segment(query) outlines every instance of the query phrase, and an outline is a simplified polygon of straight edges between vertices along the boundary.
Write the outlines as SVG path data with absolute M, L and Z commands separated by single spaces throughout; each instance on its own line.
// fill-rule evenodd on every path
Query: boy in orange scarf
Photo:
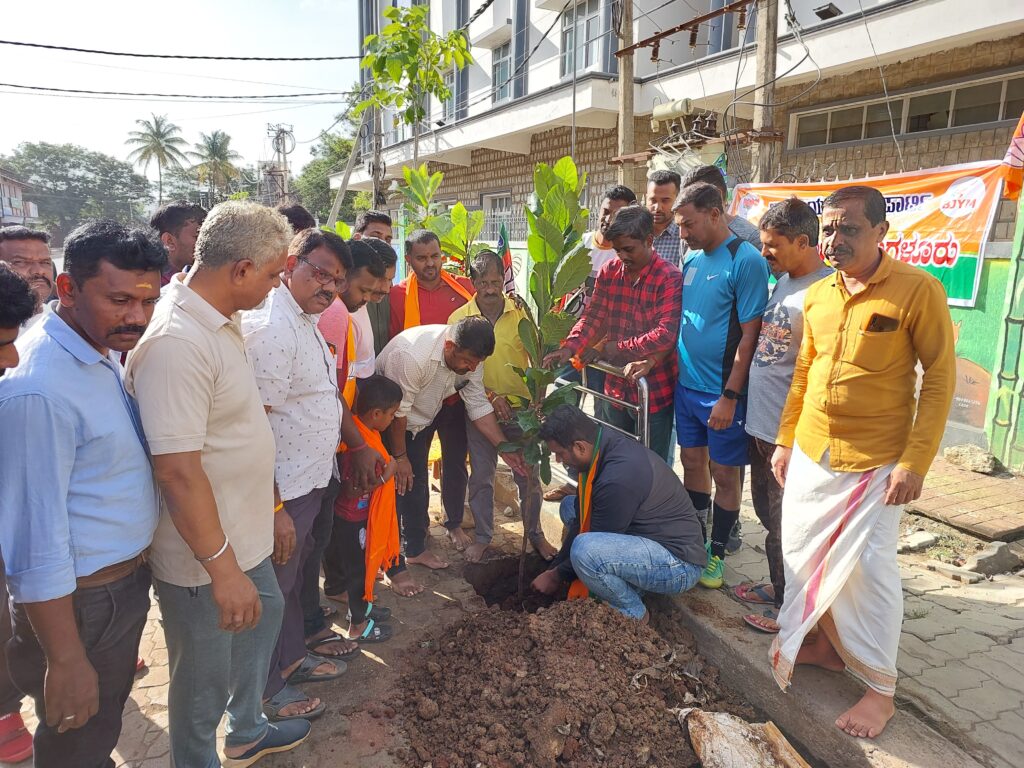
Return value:
M 355 397 L 353 420 L 369 446 L 385 457 L 386 464 L 378 467 L 382 484 L 369 493 L 360 495 L 345 486 L 335 501 L 335 520 L 326 556 L 341 566 L 348 596 L 349 614 L 348 637 L 360 643 L 382 642 L 392 637 L 392 629 L 384 623 L 390 618 L 390 609 L 373 604 L 373 590 L 378 569 L 387 570 L 399 563 L 399 541 L 394 474 L 397 463 L 385 450 L 380 433 L 390 425 L 401 402 L 403 393 L 398 384 L 383 375 L 374 375 L 363 381 Z M 350 455 L 344 443 L 338 453 L 339 469 L 344 477 Z

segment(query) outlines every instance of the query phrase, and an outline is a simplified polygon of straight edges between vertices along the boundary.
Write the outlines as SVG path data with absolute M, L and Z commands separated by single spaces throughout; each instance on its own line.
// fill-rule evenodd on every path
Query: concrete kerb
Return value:
M 769 637 L 749 630 L 742 621 L 746 609 L 720 591 L 700 591 L 670 598 L 683 610 L 678 612 L 684 625 L 696 637 L 702 657 L 719 668 L 722 682 L 771 720 L 796 743 L 807 758 L 831 768 L 918 768 L 922 766 L 941 766 L 945 768 L 982 768 L 980 763 L 909 712 L 899 708 L 879 740 L 865 740 L 849 737 L 834 726 L 834 719 L 862 695 L 863 687 L 849 676 L 803 667 L 795 673 L 795 684 L 785 693 L 780 691 L 768 664 Z

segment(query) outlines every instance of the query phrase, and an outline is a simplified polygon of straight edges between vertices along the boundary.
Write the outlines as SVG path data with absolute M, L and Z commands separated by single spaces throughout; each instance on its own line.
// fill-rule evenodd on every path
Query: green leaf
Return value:
M 571 156 L 564 156 L 558 160 L 552 170 L 554 174 L 569 190 L 576 191 L 579 180 L 576 166 Z
M 591 272 L 592 264 L 589 253 L 585 248 L 577 247 L 559 266 L 555 276 L 552 294 L 558 297 L 564 296 L 574 291 L 582 285 Z
M 512 453 L 521 450 L 521 447 L 518 443 L 505 441 L 498 444 L 496 450 L 501 453 Z
M 542 459 L 544 452 L 536 441 L 530 441 L 523 446 L 523 456 L 525 461 L 532 465 L 539 465 Z
M 541 406 L 542 412 L 546 415 L 562 404 L 569 403 L 575 403 L 577 384 L 573 383 L 557 387 L 547 394 Z
M 557 255 L 557 257 L 544 259 L 544 261 L 557 263 L 558 259 L 562 254 L 562 250 L 564 243 L 564 237 L 562 231 L 554 226 L 548 219 L 545 211 L 545 215 L 536 219 L 536 231 L 543 239 L 548 248 L 549 253 Z
M 550 455 L 546 450 L 541 453 L 540 470 L 540 478 L 542 483 L 547 484 L 551 483 L 552 479 L 552 473 L 550 461 Z
M 540 420 L 536 412 L 531 409 L 525 409 L 517 413 L 516 417 L 517 423 L 524 433 L 540 429 Z
M 519 322 L 518 329 L 519 336 L 524 345 L 532 363 L 539 364 L 540 360 L 539 349 L 539 344 L 535 327 L 527 318 L 521 318 Z
M 553 267 L 558 261 L 562 255 L 559 245 L 553 244 L 540 234 L 531 233 L 527 236 L 527 246 L 529 254 L 535 265 L 539 266 L 542 265 Z M 544 220 L 539 218 L 538 223 Z M 549 281 L 545 284 L 550 285 Z
M 546 196 L 552 184 L 553 175 L 546 163 L 538 163 L 534 172 L 534 181 L 535 193 L 539 199 L 543 200 Z
M 541 331 L 546 347 L 558 345 L 566 338 L 576 322 L 576 318 L 572 315 L 560 312 L 548 312 L 541 317 Z M 543 349 L 542 354 L 548 350 Z

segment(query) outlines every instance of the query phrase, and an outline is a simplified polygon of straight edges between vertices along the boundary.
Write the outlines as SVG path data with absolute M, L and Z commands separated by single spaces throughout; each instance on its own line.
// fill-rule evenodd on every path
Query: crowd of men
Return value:
M 307 211 L 230 200 L 210 210 L 175 202 L 155 213 L 150 230 L 131 230 L 108 220 L 83 224 L 65 238 L 63 272 L 55 274 L 45 233 L 15 226 L 0 232 L 0 430 L 22 436 L 25 450 L 0 455 L 0 543 L 11 615 L 0 618 L 8 663 L 0 668 L 0 760 L 34 756 L 36 766 L 111 767 L 153 589 L 168 648 L 170 763 L 180 767 L 246 766 L 302 743 L 327 705 L 300 686 L 339 678 L 361 646 L 391 639 L 390 610 L 373 601 L 379 578 L 403 598 L 423 591 L 409 565 L 443 570 L 449 562 L 428 547 L 429 453 L 436 434 L 442 449 L 441 501 L 450 543 L 473 562 L 492 554 L 495 475 L 499 456 L 514 472 L 528 541 L 551 566 L 532 583 L 541 592 L 595 597 L 636 620 L 649 620 L 642 594 L 722 587 L 725 557 L 739 546 L 738 508 L 748 465 L 755 513 L 766 528 L 770 583 L 737 585 L 736 596 L 762 610 L 745 618 L 752 628 L 775 635 L 770 663 L 783 688 L 798 663 L 852 672 L 869 690 L 836 724 L 854 736 L 876 737 L 892 714 L 902 597 L 894 551 L 901 505 L 917 497 L 939 443 L 953 388 L 953 337 L 942 286 L 926 273 L 890 259 L 878 248 L 887 230 L 884 198 L 870 187 L 844 187 L 825 200 L 822 219 L 796 198 L 772 206 L 756 226 L 726 213 L 726 182 L 716 167 L 704 166 L 688 173 L 654 172 L 642 206 L 625 186 L 607 191 L 597 230 L 585 238 L 595 268 L 585 287 L 564 304 L 579 320 L 545 365 L 579 367 L 599 359 L 623 371 L 587 381 L 600 392 L 593 419 L 574 405 L 559 405 L 542 424 L 540 436 L 575 481 L 548 494 L 560 501 L 565 533 L 560 549 L 547 542 L 541 526 L 542 491 L 536 471 L 507 446 L 521 436 L 515 417 L 530 401 L 517 369 L 530 364 L 517 329 L 526 311 L 521 299 L 505 292 L 503 259 L 489 250 L 472 258 L 467 279 L 448 272 L 437 235 L 418 229 L 404 239 L 409 277 L 398 284 L 391 218 L 378 210 L 361 214 L 350 242 L 317 227 Z M 637 441 L 639 377 L 649 388 L 648 447 Z M 337 633 L 321 600 L 320 571 L 326 597 L 346 611 L 347 631 Z M 40 724 L 29 736 L 19 715 L 22 694 L 33 697 Z M 462 528 L 466 496 L 475 521 L 473 538 Z M 223 757 L 216 750 L 216 730 L 227 714 Z M 678 443 L 682 478 L 671 468 Z

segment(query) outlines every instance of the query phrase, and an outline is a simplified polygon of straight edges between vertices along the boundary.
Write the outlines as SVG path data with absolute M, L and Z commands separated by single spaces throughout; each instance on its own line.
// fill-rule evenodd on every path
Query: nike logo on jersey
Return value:
M 706 278 L 707 281 L 711 281 L 719 276 L 718 274 L 713 274 L 715 275 L 707 275 Z

